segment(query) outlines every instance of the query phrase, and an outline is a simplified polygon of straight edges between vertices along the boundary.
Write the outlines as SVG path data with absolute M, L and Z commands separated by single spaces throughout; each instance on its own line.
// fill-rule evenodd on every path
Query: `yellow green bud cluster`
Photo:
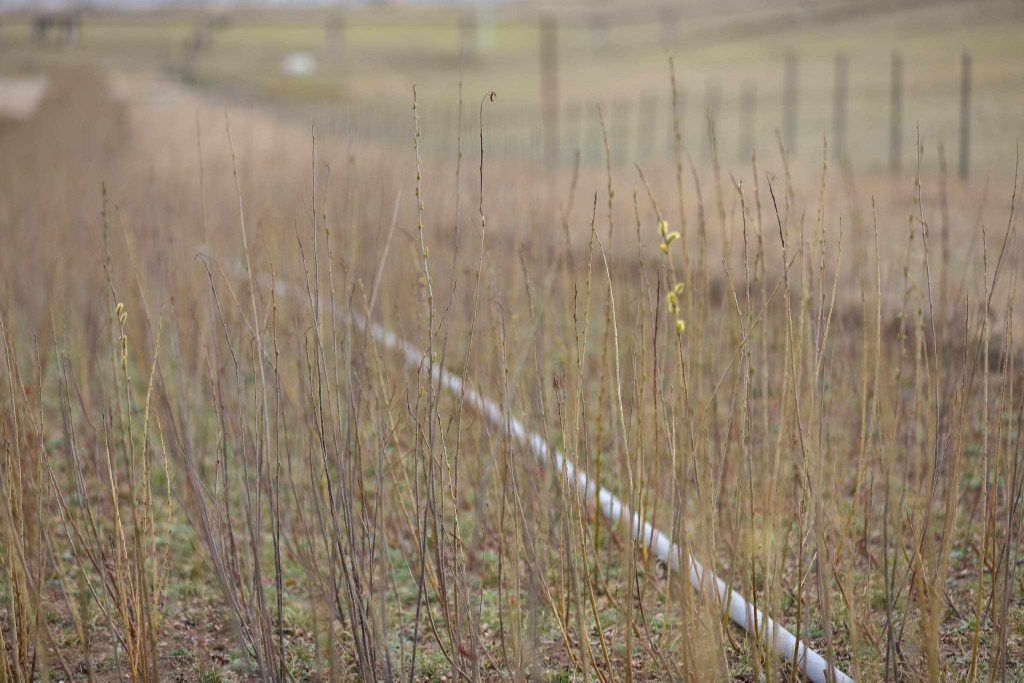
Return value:
M 677 283 L 666 297 L 667 306 L 669 311 L 676 319 L 675 326 L 678 333 L 682 333 L 685 329 L 685 322 L 681 316 L 680 298 L 684 289 L 683 283 Z
M 127 316 L 127 310 L 123 303 L 117 302 L 115 309 L 115 313 L 118 319 L 119 326 L 121 331 L 120 339 L 121 351 L 121 359 L 123 364 L 127 362 L 127 336 L 125 332 L 125 327 Z
M 668 254 L 669 247 L 673 241 L 679 239 L 681 233 L 674 231 L 669 231 L 669 226 L 668 221 L 660 220 L 658 226 L 662 241 L 659 247 L 663 254 Z
M 666 296 L 666 301 L 669 313 L 675 317 L 675 326 L 677 333 L 682 334 L 685 330 L 685 322 L 681 316 L 680 298 L 684 290 L 684 284 L 678 282 Z M 661 242 L 658 247 L 666 257 L 669 253 L 669 246 L 676 240 L 680 238 L 679 232 L 669 230 L 669 225 L 667 221 L 661 220 L 658 224 L 658 228 L 661 238 Z

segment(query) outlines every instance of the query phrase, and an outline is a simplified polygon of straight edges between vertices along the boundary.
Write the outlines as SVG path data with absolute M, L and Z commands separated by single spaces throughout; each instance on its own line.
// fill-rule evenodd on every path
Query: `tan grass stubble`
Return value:
M 115 268 L 108 245 L 113 231 L 105 195 L 97 181 L 88 191 L 95 230 L 88 258 L 75 260 L 72 254 L 90 241 L 75 233 L 87 223 L 76 215 L 88 175 L 81 170 L 118 156 L 125 125 L 123 108 L 101 97 L 84 96 L 73 117 L 66 116 L 72 102 L 103 84 L 91 72 L 61 74 L 39 117 L 22 128 L 7 130 L 3 142 L 7 162 L 5 192 L 4 310 L 2 327 L 7 385 L 4 407 L 3 521 L 6 594 L 12 598 L 3 637 L 11 639 L 0 670 L 4 680 L 27 680 L 46 675 L 53 663 L 68 677 L 71 670 L 55 631 L 54 610 L 66 615 L 78 640 L 77 664 L 92 678 L 91 631 L 94 620 L 103 623 L 115 651 L 113 666 L 121 676 L 139 680 L 157 680 L 157 642 L 163 554 L 157 547 L 154 526 L 170 512 L 153 486 L 161 446 L 150 410 L 152 375 L 137 373 L 133 389 L 130 367 L 139 360 L 129 351 L 127 317 L 114 285 Z M 73 326 L 63 322 L 76 307 L 80 307 Z M 85 374 L 83 364 L 89 363 L 95 372 Z M 98 297 L 90 302 L 83 289 Z
M 4 256 L 4 554 L 9 612 L 4 679 L 19 680 L 89 649 L 99 633 L 108 633 L 125 676 L 154 676 L 168 554 L 156 544 L 172 521 L 187 515 L 243 648 L 267 679 L 288 676 L 292 647 L 288 614 L 307 613 L 316 636 L 315 660 L 331 677 L 404 678 L 432 651 L 462 678 L 527 677 L 547 660 L 580 670 L 585 679 L 672 677 L 693 680 L 749 669 L 784 678 L 792 668 L 724 623 L 713 597 L 697 597 L 593 515 L 592 505 L 437 388 L 427 363 L 410 375 L 340 313 L 367 309 L 377 272 L 383 273 L 375 314 L 500 400 L 697 556 L 708 559 L 756 604 L 865 681 L 919 670 L 933 678 L 956 670 L 941 648 L 953 571 L 974 577 L 973 601 L 952 608 L 975 615 L 970 676 L 1009 666 L 1021 492 L 1019 367 L 1012 312 L 1020 255 L 1011 217 L 997 239 L 965 210 L 957 212 L 958 236 L 971 260 L 937 263 L 923 238 L 935 209 L 920 190 L 911 203 L 890 199 L 876 220 L 840 222 L 830 171 L 822 172 L 816 197 L 801 194 L 782 156 L 729 176 L 694 168 L 680 145 L 676 186 L 670 169 L 644 169 L 650 188 L 629 170 L 581 171 L 555 205 L 529 203 L 539 188 L 518 168 L 480 162 L 472 175 L 452 160 L 394 161 L 393 152 L 339 137 L 314 142 L 308 131 L 285 128 L 252 111 L 229 114 L 238 178 L 236 186 L 222 113 L 200 109 L 202 185 L 196 158 L 196 119 L 177 110 L 134 110 L 117 166 L 79 149 L 7 189 L 31 197 L 48 188 L 47 215 L 8 194 L 6 219 L 23 257 Z M 658 199 L 679 196 L 681 237 L 667 261 L 657 250 Z M 944 320 L 929 305 L 935 268 L 965 273 Z M 49 607 L 73 614 L 79 645 L 58 647 L 40 615 Z M 193 257 L 202 238 L 211 252 L 248 261 L 244 277 Z M 676 334 L 664 297 L 680 281 L 686 332 Z M 399 210 L 393 242 L 386 240 L 399 187 L 417 189 Z M 105 233 L 96 171 L 110 172 Z M 299 284 L 305 302 L 279 295 L 274 278 Z M 982 434 L 981 455 L 967 456 L 964 443 Z M 60 236 L 64 249 L 46 248 L 42 234 Z M 478 200 L 474 221 L 455 203 Z M 476 122 L 486 145 L 486 102 Z M 566 240 L 549 228 L 563 214 Z M 164 450 L 174 462 L 161 479 Z

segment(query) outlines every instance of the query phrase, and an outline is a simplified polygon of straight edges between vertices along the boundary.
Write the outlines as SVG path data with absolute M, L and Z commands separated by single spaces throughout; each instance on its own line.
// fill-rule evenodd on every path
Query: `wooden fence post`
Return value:
M 612 163 L 617 166 L 627 162 L 630 154 L 629 123 L 631 101 L 627 99 L 619 99 L 612 104 L 609 137 Z
M 902 133 L 903 61 L 902 56 L 898 51 L 894 51 L 892 56 L 891 65 L 890 121 L 890 147 L 889 162 L 890 168 L 894 173 L 900 170 L 902 159 Z
M 667 127 L 667 139 L 666 144 L 667 158 L 675 159 L 677 143 L 680 147 L 685 146 L 685 129 L 687 97 L 685 87 L 679 85 L 677 94 L 671 102 L 668 114 L 671 125 Z
M 756 125 L 757 92 L 755 83 L 749 81 L 744 83 L 740 98 L 740 117 L 738 155 L 739 161 L 746 161 L 750 159 L 756 144 L 756 137 L 755 133 Z
M 833 158 L 840 161 L 845 160 L 847 155 L 847 114 L 848 92 L 848 61 L 845 53 L 838 52 L 835 59 L 833 114 L 833 130 L 832 153 Z
M 556 162 L 559 157 L 559 95 L 557 21 L 553 16 L 544 16 L 540 23 L 540 49 L 541 97 L 543 116 L 544 138 L 543 144 L 545 161 L 550 164 Z
M 961 179 L 966 179 L 969 172 L 970 150 L 970 118 L 971 114 L 970 103 L 972 80 L 972 59 L 969 52 L 963 51 L 961 62 L 960 111 L 959 146 L 959 175 Z
M 798 131 L 798 93 L 799 61 L 795 52 L 787 51 L 784 60 L 783 87 L 783 140 L 789 154 L 795 154 Z
M 585 117 L 589 123 L 586 127 L 590 131 L 585 144 L 588 153 L 583 157 L 591 162 L 604 161 L 603 136 L 604 133 L 601 122 L 601 118 L 602 104 L 598 101 L 593 101 L 590 106 L 586 108 Z
M 713 147 L 718 144 L 717 137 L 717 130 L 721 99 L 721 92 L 719 84 L 713 81 L 708 81 L 706 86 L 705 101 L 705 144 L 704 151 L 706 158 L 711 159 Z M 713 134 L 716 138 L 713 142 L 712 138 Z

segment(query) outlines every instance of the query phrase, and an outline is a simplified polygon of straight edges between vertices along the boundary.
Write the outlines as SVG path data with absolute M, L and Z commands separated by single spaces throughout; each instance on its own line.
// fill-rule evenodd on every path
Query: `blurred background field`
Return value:
M 72 47 L 34 48 L 31 11 L 6 16 L 0 33 L 6 71 L 70 59 L 156 73 L 216 93 L 273 103 L 315 117 L 323 128 L 356 129 L 363 138 L 390 140 L 408 128 L 412 84 L 418 85 L 428 140 L 447 150 L 455 128 L 458 81 L 468 93 L 499 92 L 491 124 L 494 153 L 533 160 L 545 155 L 546 125 L 557 127 L 559 159 L 568 164 L 578 148 L 586 163 L 603 163 L 596 106 L 603 105 L 618 163 L 670 161 L 674 147 L 667 55 L 677 59 L 682 135 L 695 160 L 707 159 L 707 114 L 712 113 L 723 164 L 746 164 L 753 149 L 764 156 L 776 150 L 776 131 L 782 133 L 794 159 L 817 165 L 826 135 L 857 169 L 880 170 L 891 165 L 893 55 L 902 58 L 901 143 L 895 153 L 903 167 L 914 165 L 916 135 L 929 150 L 941 143 L 956 164 L 961 120 L 962 55 L 972 58 L 970 94 L 970 168 L 977 175 L 1010 167 L 1024 107 L 1024 13 L 1018 3 L 985 0 L 978 2 L 691 3 L 677 7 L 672 3 L 509 3 L 431 7 L 418 5 L 293 9 L 216 9 L 86 13 Z M 288 75 L 281 66 L 295 52 L 313 59 L 309 73 Z M 785 124 L 786 58 L 792 59 L 792 129 Z M 846 59 L 845 103 L 837 103 L 837 59 Z M 551 27 L 554 55 L 546 64 L 541 57 L 544 23 Z M 555 71 L 555 95 L 544 95 L 545 72 Z M 838 115 L 845 119 L 843 139 L 836 140 Z M 556 107 L 553 125 L 545 121 L 547 107 Z
M 843 671 L 862 681 L 1012 681 L 1024 678 L 1024 370 L 1018 146 L 1024 130 L 1024 4 L 1016 0 L 520 1 L 489 3 L 23 3 L 0 0 L 0 656 L 0 682 L 37 680 L 800 681 L 799 667 L 724 619 L 717 599 L 695 591 L 506 432 L 437 382 L 442 364 L 547 440 Z M 346 311 L 366 315 L 423 349 L 413 363 L 377 342 Z

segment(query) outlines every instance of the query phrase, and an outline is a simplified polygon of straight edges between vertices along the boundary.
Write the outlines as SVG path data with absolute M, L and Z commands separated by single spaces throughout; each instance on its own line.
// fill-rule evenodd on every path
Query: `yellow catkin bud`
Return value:
M 668 245 L 665 243 L 663 243 L 659 245 L 660 250 L 665 254 L 668 254 Z
M 684 283 L 680 282 L 675 285 L 673 289 L 673 293 L 677 296 L 681 296 L 684 291 L 685 287 Z
M 670 244 L 670 243 L 674 241 L 680 237 L 680 233 L 675 231 L 668 233 L 665 237 L 666 242 Z
M 678 309 L 678 298 L 675 292 L 669 292 L 666 297 L 667 304 L 670 312 L 675 313 Z
M 668 230 L 669 225 L 667 221 L 661 220 L 658 225 L 659 233 L 664 237 Z
M 677 333 L 682 334 L 685 330 L 685 322 L 681 319 L 677 319 L 675 324 Z

